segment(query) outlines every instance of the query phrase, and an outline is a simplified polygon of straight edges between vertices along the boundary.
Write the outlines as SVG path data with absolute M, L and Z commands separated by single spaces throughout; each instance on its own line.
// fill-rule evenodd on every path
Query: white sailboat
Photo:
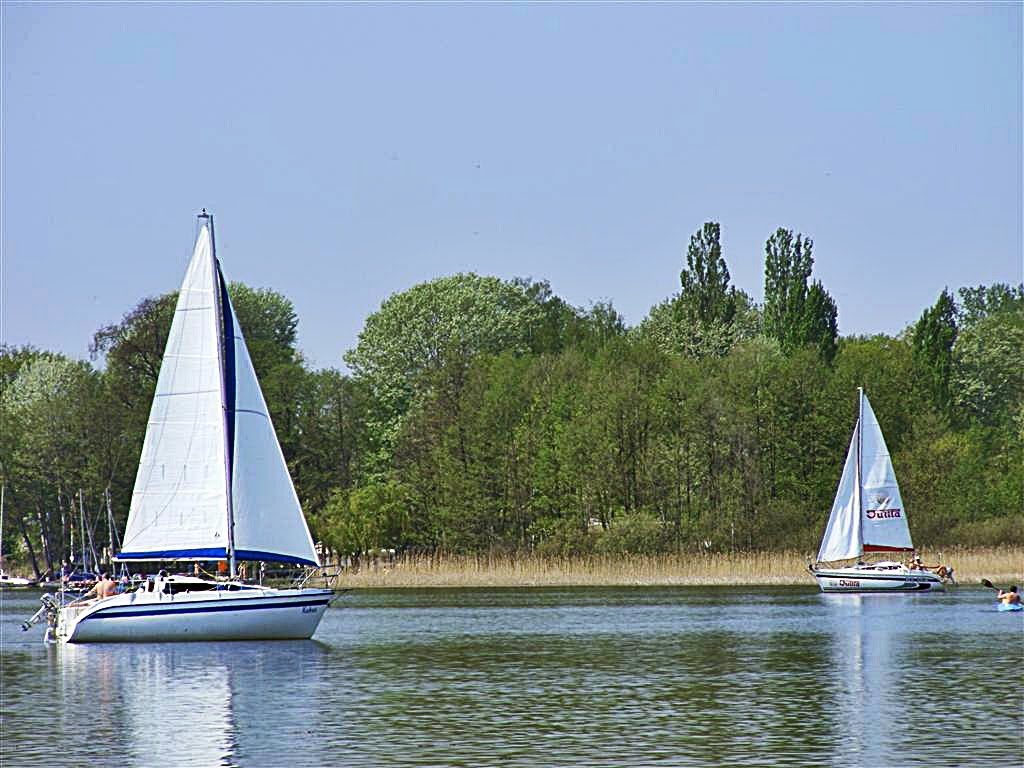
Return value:
M 810 569 L 823 592 L 920 592 L 945 590 L 943 579 L 931 571 L 913 563 L 909 566 L 894 560 L 866 563 L 861 560 L 866 553 L 912 553 L 914 549 L 904 508 L 892 463 L 879 423 L 863 390 L 859 389 L 859 414 L 837 492 L 815 564 Z M 836 567 L 832 564 L 855 559 L 854 565 Z
M 332 590 L 305 588 L 278 589 L 242 583 L 236 576 L 239 561 L 274 561 L 318 567 L 319 562 L 235 313 L 216 254 L 212 217 L 204 211 L 199 217 L 199 232 L 181 289 L 153 400 L 119 561 L 227 561 L 230 578 L 226 581 L 180 576 L 157 576 L 135 591 L 54 608 L 50 618 L 58 639 L 68 642 L 295 639 L 312 637 L 333 595 Z
M 33 582 L 29 579 L 8 574 L 0 567 L 0 588 L 5 588 L 28 587 L 33 585 Z

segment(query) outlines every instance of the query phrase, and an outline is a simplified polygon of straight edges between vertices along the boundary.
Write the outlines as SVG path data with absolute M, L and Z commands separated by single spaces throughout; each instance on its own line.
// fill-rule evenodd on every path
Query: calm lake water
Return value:
M 863 597 L 821 594 L 811 586 L 750 590 L 699 588 L 613 588 L 366 591 L 348 594 L 328 612 L 312 641 L 262 643 L 44 646 L 41 626 L 22 634 L 18 624 L 37 609 L 39 592 L 8 592 L 2 596 L 2 725 L 0 764 L 9 766 L 72 765 L 415 766 L 713 766 L 806 765 L 829 766 L 1020 766 L 1024 760 L 1024 615 L 995 612 L 992 593 L 965 586 L 943 595 Z

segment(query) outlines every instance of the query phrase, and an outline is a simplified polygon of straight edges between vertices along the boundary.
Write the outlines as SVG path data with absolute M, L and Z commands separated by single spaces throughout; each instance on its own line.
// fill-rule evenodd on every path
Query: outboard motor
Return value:
M 45 617 L 51 627 L 55 626 L 59 607 L 59 602 L 52 594 L 46 593 L 41 596 L 40 600 L 42 604 L 40 608 L 33 616 L 26 620 L 21 625 L 22 631 L 27 631 L 33 626 L 38 623 Z

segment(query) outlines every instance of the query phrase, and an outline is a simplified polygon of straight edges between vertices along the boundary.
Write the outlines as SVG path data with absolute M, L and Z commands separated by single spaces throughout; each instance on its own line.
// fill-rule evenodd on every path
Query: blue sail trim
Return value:
M 163 560 L 186 559 L 226 559 L 226 550 L 223 546 L 213 548 L 144 551 L 132 552 L 123 551 L 116 556 L 117 560 Z
M 235 348 L 235 330 L 233 324 L 233 312 L 227 290 L 227 284 L 220 267 L 219 261 L 215 261 L 220 292 L 224 347 L 224 362 L 225 408 L 227 413 L 226 426 L 227 461 L 229 477 L 233 479 L 233 470 L 235 446 L 236 373 Z
M 292 563 L 307 565 L 313 567 L 319 567 L 315 561 L 299 557 L 264 551 L 252 550 L 236 550 L 235 554 L 236 558 L 241 560 Z
M 114 559 L 121 560 L 175 560 L 180 559 L 199 560 L 203 559 L 216 560 L 223 560 L 227 558 L 227 552 L 223 546 L 213 548 L 168 550 L 129 552 L 122 552 Z M 235 554 L 236 560 L 275 562 L 301 564 L 317 568 L 317 563 L 309 559 L 272 552 L 255 550 L 236 550 Z

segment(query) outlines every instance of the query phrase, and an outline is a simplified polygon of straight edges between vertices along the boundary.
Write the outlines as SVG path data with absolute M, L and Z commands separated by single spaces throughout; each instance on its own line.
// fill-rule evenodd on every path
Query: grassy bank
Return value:
M 400 557 L 389 563 L 381 561 L 364 562 L 359 570 L 346 572 L 338 578 L 340 587 L 390 587 L 394 588 L 467 587 L 662 585 L 815 585 L 806 567 L 811 555 L 793 552 L 775 553 L 597 556 L 570 558 L 544 558 L 533 556 L 414 556 Z M 958 583 L 976 586 L 983 577 L 1000 584 L 1024 583 L 1024 547 L 995 548 L 950 549 L 943 552 L 925 552 L 922 557 L 929 566 L 940 562 L 954 566 Z

